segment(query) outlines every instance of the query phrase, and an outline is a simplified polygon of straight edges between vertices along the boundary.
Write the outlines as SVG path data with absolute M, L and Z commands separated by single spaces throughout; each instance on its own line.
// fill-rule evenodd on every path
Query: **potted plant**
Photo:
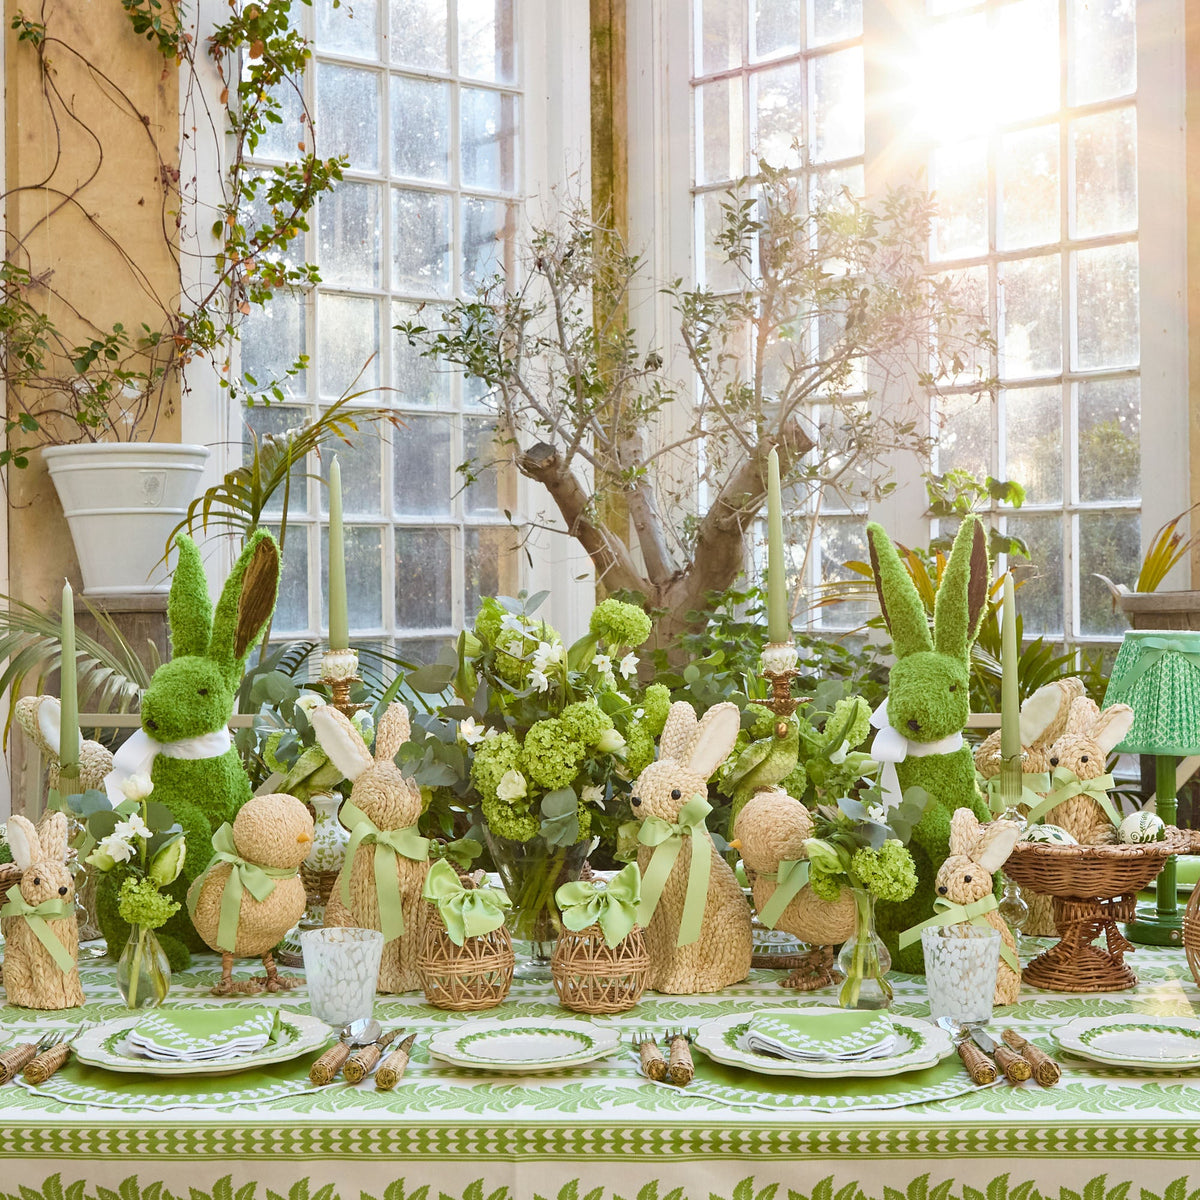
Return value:
M 1159 592 L 1159 587 L 1167 575 L 1192 549 L 1195 534 L 1187 535 L 1179 530 L 1180 523 L 1198 506 L 1195 505 L 1167 521 L 1157 530 L 1143 559 L 1133 590 L 1100 574 L 1095 575 L 1108 586 L 1113 597 L 1114 609 L 1119 607 L 1133 629 L 1200 629 L 1200 590 L 1174 590 Z

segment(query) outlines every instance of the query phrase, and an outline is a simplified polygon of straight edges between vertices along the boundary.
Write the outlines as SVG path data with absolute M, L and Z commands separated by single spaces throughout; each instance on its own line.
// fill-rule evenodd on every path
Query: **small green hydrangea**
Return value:
M 494 794 L 490 797 L 484 796 L 481 802 L 481 809 L 488 826 L 492 832 L 502 837 L 521 842 L 527 841 L 538 835 L 540 827 L 539 819 L 530 813 L 527 808 L 521 807 L 517 804 L 499 800 Z
M 647 686 L 640 705 L 643 711 L 642 723 L 652 738 L 657 738 L 665 726 L 671 703 L 670 691 L 665 685 L 658 683 Z
M 610 598 L 597 605 L 590 617 L 589 628 L 592 635 L 611 647 L 637 648 L 649 638 L 652 626 L 651 618 L 639 607 Z
M 656 752 L 655 739 L 646 720 L 631 720 L 626 730 L 625 770 L 632 777 L 636 777 L 650 763 L 654 761 Z
M 826 732 L 832 736 L 845 725 L 848 720 L 851 722 L 843 738 L 850 748 L 858 747 L 869 735 L 871 710 L 867 702 L 860 697 L 847 697 L 836 702 L 833 712 L 825 725 Z
M 577 813 L 579 824 L 579 833 L 574 844 L 578 844 L 590 836 L 591 832 L 593 815 L 590 807 L 581 801 L 577 809 Z
M 471 769 L 471 782 L 485 801 L 496 801 L 498 784 L 507 771 L 519 768 L 521 757 L 521 746 L 513 733 L 505 731 L 483 741 L 476 748 Z
M 857 850 L 852 859 L 852 870 L 856 878 L 879 900 L 901 902 L 910 898 L 916 888 L 917 878 L 914 863 L 908 850 L 897 840 L 889 839 L 878 851 L 865 847 Z
M 604 733 L 613 728 L 613 720 L 593 701 L 582 701 L 567 706 L 562 712 L 559 719 L 568 736 L 582 746 L 589 748 L 594 747 Z
M 580 763 L 584 755 L 585 747 L 571 736 L 564 722 L 556 717 L 536 722 L 526 735 L 522 751 L 523 773 L 548 790 L 567 787 L 578 773 Z
M 748 703 L 745 710 L 753 716 L 753 724 L 747 729 L 742 732 L 747 735 L 749 741 L 755 741 L 773 735 L 775 725 L 778 719 L 773 711 L 757 703 Z
M 504 611 L 495 599 L 486 596 L 482 602 L 474 623 L 474 632 L 482 642 L 494 645 L 501 629 Z
M 792 771 L 781 781 L 779 786 L 786 790 L 787 794 L 795 799 L 801 799 L 804 795 L 808 782 L 806 769 L 803 762 L 798 761 Z
M 180 909 L 180 903 L 161 892 L 152 879 L 129 876 L 123 882 L 119 893 L 118 910 L 121 917 L 130 924 L 139 924 L 151 929 L 158 929 Z
M 810 870 L 809 882 L 815 895 L 823 901 L 832 902 L 836 901 L 840 894 L 843 880 L 843 876 L 822 871 L 814 865 Z

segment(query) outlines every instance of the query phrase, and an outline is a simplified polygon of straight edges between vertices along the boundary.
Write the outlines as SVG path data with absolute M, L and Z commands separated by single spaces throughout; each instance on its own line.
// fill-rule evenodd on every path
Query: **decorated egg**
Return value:
M 1069 846 L 1078 844 L 1077 839 L 1067 831 L 1058 826 L 1051 824 L 1036 824 L 1029 827 L 1024 834 L 1021 840 L 1028 842 L 1036 842 L 1046 844 Z
M 1139 812 L 1126 817 L 1121 823 L 1118 830 L 1119 842 L 1129 844 L 1151 843 L 1163 840 L 1165 836 L 1165 825 L 1162 819 L 1155 814 L 1146 812 Z

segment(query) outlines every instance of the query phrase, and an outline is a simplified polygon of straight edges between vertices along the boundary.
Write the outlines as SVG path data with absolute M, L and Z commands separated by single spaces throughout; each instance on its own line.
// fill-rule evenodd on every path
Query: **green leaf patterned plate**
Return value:
M 619 1035 L 615 1029 L 594 1026 L 578 1020 L 489 1019 L 470 1022 L 464 1026 L 439 1031 L 429 1040 L 428 1049 L 431 1055 L 456 1066 L 510 1072 L 549 1070 L 586 1063 L 615 1052 L 619 1043 Z
M 1173 1070 L 1200 1068 L 1200 1019 L 1171 1016 L 1154 1016 L 1133 1013 L 1102 1017 L 1078 1018 L 1051 1031 L 1061 1047 L 1071 1053 L 1102 1064 L 1156 1070 Z
M 889 1076 L 930 1067 L 955 1052 L 948 1033 L 925 1020 L 892 1015 L 896 1045 L 894 1052 L 883 1057 L 859 1061 L 790 1061 L 758 1051 L 744 1048 L 743 1042 L 749 1023 L 748 1015 L 740 1013 L 728 1015 L 700 1024 L 694 1043 L 716 1062 L 738 1067 L 760 1074 L 809 1078 L 841 1078 Z M 800 1010 L 794 1008 L 758 1011 L 755 1016 L 774 1014 L 793 1016 Z

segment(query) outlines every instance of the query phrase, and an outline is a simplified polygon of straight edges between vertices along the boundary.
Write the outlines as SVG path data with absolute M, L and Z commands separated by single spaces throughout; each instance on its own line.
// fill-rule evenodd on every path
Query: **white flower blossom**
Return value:
M 307 718 L 311 718 L 312 713 L 317 709 L 326 705 L 326 701 L 320 696 L 314 693 L 304 692 L 299 696 L 295 702 L 295 706 L 301 709 Z
M 458 728 L 459 737 L 468 745 L 474 746 L 484 739 L 486 731 L 473 717 L 468 717 L 460 721 Z
M 636 674 L 638 667 L 638 659 L 635 653 L 631 651 L 621 659 L 618 669 L 623 677 L 627 680 L 631 678 Z
M 114 828 L 113 835 L 124 841 L 128 841 L 135 836 L 148 840 L 153 834 L 145 823 L 141 815 L 134 813 L 126 820 L 118 823 Z
M 582 788 L 581 794 L 581 798 L 584 803 L 596 806 L 601 806 L 604 798 L 604 788 L 594 785 L 588 785 Z
M 549 690 L 550 686 L 550 681 L 547 675 L 541 670 L 535 667 L 529 672 L 529 682 L 536 692 L 543 693 Z
M 839 765 L 843 764 L 846 760 L 850 747 L 848 740 L 843 740 L 840 747 L 829 755 L 829 760 L 832 764 Z
M 501 778 L 497 786 L 497 795 L 499 799 L 508 802 L 512 802 L 525 797 L 528 791 L 526 778 L 516 769 L 509 769 Z
M 597 750 L 603 753 L 618 754 L 623 753 L 626 747 L 626 739 L 614 728 L 610 728 L 603 733 L 596 744 Z
M 867 806 L 867 814 L 871 821 L 881 824 L 886 824 L 888 817 L 888 810 L 884 804 L 881 803 L 877 804 L 872 804 Z
M 601 675 L 612 675 L 612 661 L 609 655 L 602 653 L 596 653 L 592 660 L 592 664 Z
M 563 660 L 563 648 L 561 644 L 545 642 L 539 643 L 531 658 L 533 669 L 544 674 L 549 666 L 560 664 Z
M 120 785 L 120 789 L 124 797 L 130 800 L 139 801 L 148 797 L 154 789 L 154 785 L 148 774 L 142 773 L 136 773 L 123 780 Z
M 100 840 L 97 847 L 100 853 L 106 855 L 115 863 L 121 863 L 129 861 L 133 854 L 133 848 L 131 844 L 120 837 L 115 833 Z

